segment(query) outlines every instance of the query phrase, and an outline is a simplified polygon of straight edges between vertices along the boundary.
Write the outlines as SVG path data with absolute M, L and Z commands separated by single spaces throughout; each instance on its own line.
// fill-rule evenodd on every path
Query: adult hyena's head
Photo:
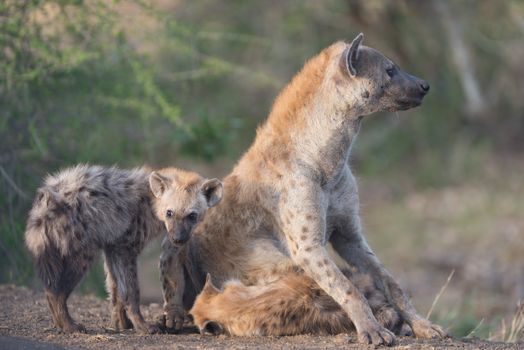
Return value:
M 166 168 L 151 173 L 149 180 L 151 190 L 155 197 L 154 202 L 154 210 L 157 217 L 165 223 L 168 237 L 174 245 L 182 245 L 188 241 L 192 232 L 198 223 L 202 221 L 207 210 L 220 202 L 223 192 L 223 187 L 221 182 L 217 179 L 206 180 L 196 173 L 188 172 L 173 168 Z
M 333 54 L 338 66 L 335 73 L 336 77 L 337 91 L 351 101 L 358 101 L 359 112 L 364 115 L 380 111 L 391 111 L 406 110 L 420 105 L 422 100 L 429 90 L 429 84 L 425 81 L 403 71 L 391 60 L 375 49 L 361 45 L 364 35 L 360 33 L 350 44 L 339 45 L 338 49 Z

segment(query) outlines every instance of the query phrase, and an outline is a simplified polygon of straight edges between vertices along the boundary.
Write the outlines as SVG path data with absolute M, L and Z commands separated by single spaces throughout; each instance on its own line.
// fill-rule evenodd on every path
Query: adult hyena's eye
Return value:
M 194 223 L 195 223 L 198 217 L 197 213 L 196 212 L 192 212 L 186 216 L 186 218 L 189 222 Z
M 169 218 L 173 217 L 174 213 L 173 211 L 169 209 L 169 210 L 166 211 L 166 217 Z
M 396 73 L 396 67 L 392 66 L 394 67 L 387 68 L 386 71 L 386 72 L 390 78 L 393 77 Z

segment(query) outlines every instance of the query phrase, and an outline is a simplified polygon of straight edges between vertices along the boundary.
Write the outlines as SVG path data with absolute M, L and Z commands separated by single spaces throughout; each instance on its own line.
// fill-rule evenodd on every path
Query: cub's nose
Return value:
M 180 246 L 186 243 L 189 239 L 190 238 L 188 238 L 183 237 L 185 238 L 178 239 L 172 238 L 172 240 L 171 240 L 173 244 L 173 245 L 178 246 Z
M 427 93 L 428 92 L 430 88 L 429 84 L 425 81 L 423 81 L 420 83 L 420 87 L 424 93 Z

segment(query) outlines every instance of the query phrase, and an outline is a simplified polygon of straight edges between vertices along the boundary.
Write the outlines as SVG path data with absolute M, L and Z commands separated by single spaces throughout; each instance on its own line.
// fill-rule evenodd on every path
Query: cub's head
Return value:
M 193 230 L 199 222 L 203 219 L 207 209 L 216 205 L 220 202 L 223 194 L 223 187 L 221 182 L 217 179 L 208 180 L 193 172 L 188 172 L 173 168 L 167 168 L 152 172 L 149 178 L 150 188 L 154 196 L 154 210 L 157 217 L 165 223 L 168 237 L 174 245 L 181 245 L 188 241 Z
M 350 44 L 340 43 L 335 45 L 331 55 L 336 63 L 335 75 L 336 91 L 352 101 L 359 100 L 360 113 L 364 115 L 380 111 L 391 111 L 406 110 L 420 105 L 422 100 L 429 90 L 429 84 L 425 81 L 403 71 L 391 60 L 375 49 L 361 45 L 363 40 L 363 36 L 361 32 Z
M 216 335 L 224 333 L 228 333 L 226 329 L 225 330 L 220 321 L 223 314 L 228 314 L 228 310 L 223 310 L 224 302 L 223 304 L 221 298 L 225 293 L 213 285 L 209 272 L 206 277 L 206 282 L 201 292 L 197 297 L 192 308 L 189 312 L 193 320 L 193 322 L 199 329 L 201 334 L 206 335 L 204 334 Z

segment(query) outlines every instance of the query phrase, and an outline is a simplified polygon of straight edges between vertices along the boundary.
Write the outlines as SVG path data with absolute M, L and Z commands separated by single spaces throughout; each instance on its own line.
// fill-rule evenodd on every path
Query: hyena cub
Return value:
M 167 168 L 156 171 L 144 168 L 126 170 L 98 166 L 78 165 L 48 177 L 42 187 L 38 189 L 28 220 L 25 236 L 26 244 L 35 260 L 37 270 L 43 284 L 55 326 L 66 332 L 85 331 L 84 327 L 73 320 L 68 312 L 67 299 L 86 271 L 99 251 L 103 250 L 106 281 L 112 307 L 111 321 L 114 328 L 123 329 L 134 327 L 139 333 L 153 333 L 159 331 L 156 326 L 148 325 L 141 314 L 139 306 L 139 292 L 137 276 L 137 257 L 146 244 L 167 229 L 167 235 L 174 244 L 181 244 L 187 241 L 194 227 L 202 220 L 207 209 L 217 204 L 222 196 L 222 183 L 216 179 L 207 180 L 195 173 L 172 168 Z
M 190 312 L 195 324 L 203 334 L 218 334 L 223 333 L 236 336 L 251 336 L 255 335 L 272 336 L 307 334 L 327 335 L 354 332 L 355 326 L 342 308 L 311 279 L 300 273 L 290 272 L 272 283 L 248 286 L 237 280 L 231 280 L 224 283 L 222 290 L 213 285 L 209 273 L 202 291 L 198 296 Z M 365 297 L 379 324 L 398 333 L 401 331 L 402 321 L 396 312 L 387 302 L 383 294 L 379 293 L 370 275 L 344 271 Z

